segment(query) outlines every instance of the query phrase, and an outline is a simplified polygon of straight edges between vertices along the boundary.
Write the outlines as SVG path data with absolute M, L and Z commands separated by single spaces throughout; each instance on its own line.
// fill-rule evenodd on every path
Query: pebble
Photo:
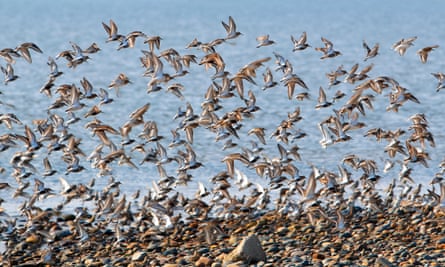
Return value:
M 202 256 L 195 262 L 195 266 L 198 267 L 210 267 L 212 265 L 213 261 L 213 260 L 207 257 Z
M 143 251 L 139 251 L 135 252 L 132 256 L 132 261 L 141 261 L 146 257 L 147 253 Z

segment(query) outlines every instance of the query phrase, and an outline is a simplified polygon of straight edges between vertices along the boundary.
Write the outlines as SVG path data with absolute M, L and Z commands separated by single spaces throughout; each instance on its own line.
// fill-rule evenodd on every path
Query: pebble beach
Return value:
M 119 223 L 119 238 L 114 230 L 106 228 L 107 223 L 92 225 L 90 213 L 82 219 L 83 231 L 87 231 L 88 239 L 80 241 L 75 225 L 75 216 L 70 214 L 42 216 L 39 224 L 33 233 L 20 233 L 26 229 L 17 229 L 16 233 L 10 235 L 8 243 L 10 250 L 2 259 L 4 266 L 170 266 L 178 266 L 443 266 L 445 262 L 444 254 L 445 248 L 443 210 L 438 212 L 421 205 L 413 203 L 399 208 L 397 211 L 368 214 L 358 210 L 353 217 L 347 220 L 347 224 L 344 229 L 338 229 L 333 222 L 322 218 L 317 225 L 312 225 L 306 216 L 295 217 L 282 215 L 272 212 L 254 215 L 247 211 L 240 213 L 239 217 L 228 220 L 210 219 L 193 220 L 187 223 L 178 222 L 174 227 L 167 229 L 158 229 L 147 226 L 124 226 Z

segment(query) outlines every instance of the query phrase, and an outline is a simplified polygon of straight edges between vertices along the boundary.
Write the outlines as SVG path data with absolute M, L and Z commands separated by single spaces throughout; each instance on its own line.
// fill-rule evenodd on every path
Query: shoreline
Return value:
M 73 214 L 54 214 L 46 211 L 33 218 L 31 228 L 19 228 L 8 236 L 9 248 L 2 256 L 2 266 L 28 266 L 33 265 L 54 266 L 223 266 L 276 266 L 442 266 L 445 262 L 445 209 L 412 202 L 404 204 L 398 208 L 379 212 L 355 207 L 351 215 L 345 216 L 344 225 L 339 229 L 335 221 L 336 215 L 316 205 L 299 215 L 285 215 L 272 211 L 261 213 L 246 210 L 237 212 L 235 218 L 226 219 L 198 217 L 192 218 L 186 224 L 181 217 L 167 228 L 153 225 L 148 217 L 138 218 L 141 214 L 134 214 L 132 218 L 124 214 L 117 216 L 111 214 L 104 219 L 92 214 L 77 216 Z M 243 239 L 253 235 L 258 238 L 260 246 L 266 257 L 266 261 L 254 262 L 233 253 Z

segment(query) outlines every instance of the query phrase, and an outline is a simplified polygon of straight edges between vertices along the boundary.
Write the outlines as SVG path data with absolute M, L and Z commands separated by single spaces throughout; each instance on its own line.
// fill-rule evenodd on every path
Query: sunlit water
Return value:
M 227 21 L 229 16 L 234 17 L 242 36 L 216 47 L 226 62 L 226 70 L 233 74 L 249 62 L 266 57 L 273 58 L 257 71 L 256 85 L 245 83 L 245 94 L 249 89 L 255 93 L 260 111 L 255 113 L 255 118 L 244 120 L 239 139 L 232 140 L 242 146 L 250 147 L 249 140 L 256 140 L 246 132 L 253 127 L 266 127 L 267 142 L 264 153 L 271 157 L 279 156 L 275 139 L 269 137 L 282 120 L 297 107 L 301 108 L 303 120 L 295 125 L 306 133 L 307 137 L 293 143 L 299 146 L 302 160 L 294 162 L 302 175 L 309 175 L 311 163 L 322 170 L 336 171 L 344 155 L 354 154 L 364 159 L 373 159 L 378 163 L 382 177 L 381 188 L 398 176 L 399 168 L 383 174 L 386 140 L 378 143 L 372 138 L 363 136 L 368 129 L 380 127 L 386 130 L 407 129 L 411 124 L 409 117 L 417 113 L 425 113 L 436 142 L 436 148 L 426 146 L 431 158 L 428 168 L 416 164 L 412 176 L 415 181 L 426 186 L 439 169 L 438 165 L 444 156 L 444 143 L 442 107 L 443 92 L 435 92 L 437 82 L 431 73 L 443 71 L 444 51 L 441 47 L 431 53 L 427 64 L 421 64 L 415 50 L 434 44 L 443 45 L 445 31 L 441 12 L 443 5 L 441 1 L 429 1 L 428 5 L 407 0 L 401 6 L 399 1 L 283 1 L 279 3 L 251 1 L 232 2 L 218 1 L 134 1 L 111 4 L 107 1 L 65 1 L 61 2 L 45 1 L 4 1 L 0 8 L 2 36 L 0 40 L 0 48 L 14 47 L 23 42 L 34 42 L 44 51 L 43 55 L 32 52 L 33 64 L 18 59 L 14 67 L 19 79 L 1 87 L 1 101 L 15 106 L 0 105 L 0 113 L 14 112 L 23 123 L 10 130 L 0 124 L 0 133 L 24 133 L 24 124 L 33 127 L 32 120 L 47 118 L 47 107 L 55 100 L 38 92 L 48 78 L 49 69 L 46 64 L 48 56 L 55 57 L 60 51 L 71 49 L 70 40 L 85 48 L 95 41 L 101 49 L 99 53 L 91 55 L 91 60 L 75 69 L 67 68 L 63 59 L 57 61 L 64 74 L 56 80 L 56 86 L 64 83 L 80 85 L 79 81 L 85 76 L 96 89 L 105 88 L 121 71 L 127 75 L 133 83 L 121 89 L 119 98 L 110 90 L 114 103 L 104 106 L 97 118 L 117 129 L 127 121 L 130 113 L 147 102 L 151 105 L 144 119 L 156 121 L 160 134 L 165 137 L 161 142 L 166 148 L 171 139 L 170 130 L 177 127 L 179 121 L 172 119 L 178 107 L 190 102 L 199 115 L 206 90 L 212 82 L 213 69 L 206 71 L 203 66 L 192 64 L 187 75 L 176 80 L 185 86 L 184 101 L 163 91 L 147 95 L 146 88 L 149 78 L 142 76 L 143 70 L 140 64 L 141 49 L 149 49 L 139 38 L 135 48 L 116 51 L 118 43 L 106 43 L 106 34 L 101 23 L 114 19 L 122 35 L 138 29 L 150 36 L 157 35 L 162 36 L 161 49 L 174 48 L 181 54 L 195 54 L 199 61 L 204 55 L 203 51 L 184 48 L 194 38 L 206 42 L 226 36 L 220 21 Z M 349 132 L 353 140 L 324 148 L 319 143 L 321 136 L 316 124 L 334 113 L 331 109 L 339 109 L 351 94 L 355 85 L 344 83 L 329 89 L 326 74 L 343 65 L 348 71 L 357 62 L 361 68 L 373 63 L 371 78 L 383 75 L 392 77 L 416 96 L 422 104 L 407 102 L 397 113 L 384 111 L 388 104 L 388 91 L 382 95 L 376 95 L 374 110 L 367 110 L 366 116 L 359 118 L 368 125 L 362 129 Z M 177 190 L 193 195 L 199 180 L 211 189 L 210 178 L 226 168 L 221 160 L 225 155 L 240 150 L 222 151 L 224 141 L 215 142 L 216 134 L 200 127 L 195 132 L 193 147 L 204 166 L 190 172 L 194 179 L 186 186 L 178 186 Z M 262 74 L 267 66 L 275 70 L 274 51 L 291 61 L 295 71 L 308 85 L 311 99 L 303 101 L 288 100 L 286 88 L 282 85 L 262 92 Z M 113 177 L 122 182 L 121 191 L 129 195 L 138 189 L 146 193 L 159 178 L 156 166 L 147 162 L 135 169 L 113 163 Z M 33 175 L 58 192 L 60 188 L 58 177 L 63 176 L 71 183 L 85 183 L 95 176 L 97 181 L 95 188 L 99 190 L 108 183 L 108 177 L 97 177 L 97 170 L 91 168 L 85 158 L 81 158 L 81 163 L 87 170 L 80 173 L 65 175 L 66 165 L 61 159 L 61 152 L 54 152 L 49 157 L 58 174 L 44 179 L 39 173 Z M 92 119 L 84 119 L 70 126 L 70 131 L 82 139 L 81 147 L 88 156 L 99 141 L 83 126 Z M 338 90 L 344 91 L 347 96 L 327 109 L 315 110 L 319 86 L 324 86 L 329 98 Z M 14 153 L 25 149 L 19 141 L 19 146 L 1 153 L 0 166 L 6 169 L 0 178 L 13 187 L 17 186 L 8 160 Z M 332 41 L 342 55 L 332 59 L 320 60 L 321 53 L 313 49 L 322 46 L 321 36 Z M 412 36 L 419 37 L 403 58 L 390 48 L 395 41 Z M 13 189 L 0 192 L 7 213 L 14 214 L 24 198 L 12 199 Z M 308 33 L 308 42 L 312 47 L 304 51 L 293 53 L 290 35 L 297 37 L 304 31 Z M 363 39 L 370 45 L 380 42 L 380 55 L 364 63 Z M 237 97 L 222 101 L 224 109 L 218 112 L 218 116 L 245 104 Z M 268 47 L 256 48 L 256 37 L 267 33 L 277 43 Z M 252 181 L 267 186 L 268 180 L 257 176 L 253 170 L 236 165 L 246 173 Z M 43 171 L 41 162 L 46 155 L 46 148 L 42 148 L 33 162 L 38 169 Z M 98 100 L 84 101 L 88 106 L 76 114 L 81 117 Z M 141 161 L 142 155 L 127 151 L 137 165 Z M 55 206 L 59 200 L 44 200 L 42 205 Z M 134 128 L 131 134 L 135 139 L 142 128 Z M 174 175 L 176 166 L 173 162 L 167 173 Z M 279 81 L 281 73 L 274 72 L 275 79 Z M 64 116 L 64 109 L 53 111 Z M 120 137 L 111 137 L 118 145 Z M 173 71 L 165 64 L 165 72 Z M 303 92 L 297 86 L 296 93 Z M 237 194 L 249 194 L 245 190 Z M 396 158 L 403 161 L 403 155 Z M 32 193 L 32 185 L 27 192 Z

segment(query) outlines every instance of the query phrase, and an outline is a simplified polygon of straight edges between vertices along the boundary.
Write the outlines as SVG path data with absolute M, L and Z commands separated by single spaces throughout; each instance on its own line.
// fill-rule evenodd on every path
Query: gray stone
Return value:
M 238 261 L 242 261 L 248 263 L 255 263 L 261 261 L 266 261 L 266 255 L 261 245 L 260 241 L 256 235 L 250 235 L 242 240 L 238 246 L 229 254 L 226 257 L 224 261 L 225 264 L 232 263 Z

